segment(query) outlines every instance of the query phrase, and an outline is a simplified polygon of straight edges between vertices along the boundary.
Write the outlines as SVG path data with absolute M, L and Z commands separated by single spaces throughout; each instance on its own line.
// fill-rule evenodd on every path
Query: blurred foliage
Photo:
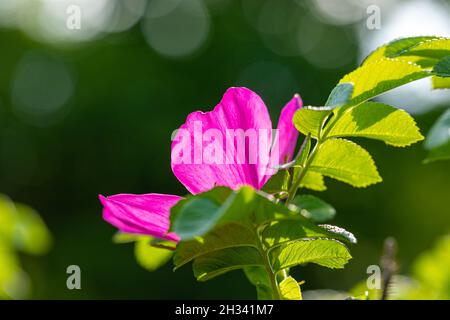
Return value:
M 394 275 L 392 281 L 387 290 L 387 298 L 391 300 L 450 300 L 450 236 L 447 235 L 437 240 L 434 247 L 421 253 L 413 262 L 412 266 L 412 270 L 409 276 L 401 275 Z M 369 289 L 366 281 L 364 280 L 355 285 L 348 293 L 346 292 L 312 290 L 305 293 L 308 298 L 339 300 L 349 298 L 368 300 L 380 300 L 382 293 L 381 289 Z
M 412 268 L 411 277 L 413 281 L 404 285 L 406 288 L 400 288 L 401 292 L 398 298 L 405 299 L 431 299 L 450 300 L 450 236 L 446 236 L 438 240 L 433 248 L 422 253 L 414 262 Z
M 22 268 L 19 257 L 19 252 L 31 255 L 42 255 L 48 252 L 52 244 L 52 238 L 45 224 L 38 214 L 31 208 L 23 204 L 14 203 L 7 197 L 0 194 L 0 299 L 19 299 L 29 297 L 31 286 L 30 280 L 27 274 Z
M 134 243 L 134 251 L 136 260 L 140 266 L 149 271 L 154 271 L 161 267 L 169 261 L 172 256 L 173 252 L 166 248 L 153 246 L 151 241 L 157 240 L 150 236 L 123 233 L 118 231 L 113 238 L 113 242 L 118 243 Z

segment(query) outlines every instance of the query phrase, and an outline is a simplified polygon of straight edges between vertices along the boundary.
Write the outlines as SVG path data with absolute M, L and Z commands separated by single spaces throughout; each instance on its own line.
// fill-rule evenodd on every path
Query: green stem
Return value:
M 327 121 L 332 114 L 331 112 L 327 117 L 325 117 L 321 125 L 319 132 L 317 141 L 313 149 L 307 158 L 304 165 L 301 169 L 301 171 L 296 181 L 293 182 L 289 191 L 288 197 L 286 201 L 286 206 L 292 201 L 296 194 L 298 189 L 310 166 L 321 145 L 326 139 L 326 137 L 336 117 L 331 118 L 326 130 L 324 131 L 323 129 Z
M 322 141 L 317 141 L 317 142 L 305 163 L 304 167 L 302 168 L 300 173 L 296 181 L 294 181 L 288 193 L 289 193 L 288 198 L 286 201 L 286 205 L 287 205 L 292 201 L 295 196 L 300 185 L 315 156 L 316 153 L 320 146 L 321 142 Z
M 267 274 L 270 280 L 272 291 L 272 298 L 275 300 L 281 300 L 281 296 L 279 290 L 278 284 L 277 282 L 276 275 L 273 271 L 269 260 L 268 255 L 261 241 L 261 236 L 259 230 L 256 230 L 257 235 L 257 239 L 258 249 L 260 254 L 263 258 L 264 266 Z

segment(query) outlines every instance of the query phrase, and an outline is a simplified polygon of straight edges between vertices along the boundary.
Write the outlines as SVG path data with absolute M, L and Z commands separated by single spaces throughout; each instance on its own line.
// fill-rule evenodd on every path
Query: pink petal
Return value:
M 195 112 L 190 114 L 185 122 L 180 128 L 172 144 L 172 169 L 175 175 L 179 180 L 190 192 L 194 194 L 206 191 L 216 186 L 227 186 L 234 189 L 244 185 L 250 185 L 259 190 L 269 161 L 269 157 L 272 134 L 272 124 L 265 104 L 257 94 L 246 88 L 230 88 L 226 92 L 221 101 L 211 112 Z M 245 154 L 238 159 L 239 155 L 236 140 L 233 140 L 234 145 L 227 149 L 227 129 L 242 129 L 244 133 L 248 129 L 252 129 L 257 142 L 268 140 L 267 144 L 261 147 L 260 144 L 250 143 L 246 138 L 245 149 Z M 222 162 L 215 152 L 211 152 L 211 158 L 203 157 L 203 151 L 210 149 L 218 150 L 217 154 L 222 153 Z M 209 132 L 213 138 L 204 140 Z M 229 155 L 232 148 L 234 154 Z M 253 152 L 256 145 L 257 152 Z M 211 147 L 215 145 L 217 149 Z
M 174 241 L 178 241 L 179 237 L 173 233 L 167 233 L 169 229 L 170 223 L 169 219 L 171 207 L 175 205 L 182 197 L 173 195 L 155 194 L 143 194 L 139 195 L 129 194 L 118 194 L 113 196 L 105 197 L 99 194 L 99 198 L 103 206 L 103 219 L 116 227 L 122 232 L 149 235 L 156 237 Z
M 299 95 L 297 93 L 285 106 L 282 110 L 280 116 L 277 128 L 278 136 L 279 136 L 278 143 L 278 154 L 279 152 L 278 163 L 283 164 L 288 162 L 292 160 L 294 151 L 296 146 L 299 133 L 297 129 L 293 126 L 293 117 L 295 112 L 302 107 L 302 101 Z
M 297 93 L 283 108 L 280 114 L 277 130 L 270 156 L 270 161 L 260 185 L 264 185 L 268 181 L 271 176 L 277 172 L 277 166 L 289 162 L 293 157 L 299 133 L 297 129 L 294 126 L 292 121 L 295 112 L 302 107 L 302 101 L 299 95 Z

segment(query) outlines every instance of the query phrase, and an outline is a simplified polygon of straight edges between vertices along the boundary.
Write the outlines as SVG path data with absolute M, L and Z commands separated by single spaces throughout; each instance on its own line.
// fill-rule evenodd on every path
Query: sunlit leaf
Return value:
M 433 76 L 432 79 L 432 88 L 435 89 L 450 89 L 450 78 L 448 77 L 441 77 Z
M 279 286 L 281 297 L 285 300 L 302 300 L 302 297 L 301 293 L 300 286 L 298 283 L 293 277 L 289 276 L 282 281 L 280 282 Z
M 352 98 L 347 105 L 355 105 L 359 103 L 375 97 L 385 92 L 402 85 L 431 75 L 429 72 L 425 71 L 418 65 L 397 59 L 383 58 L 364 65 L 343 77 L 338 83 L 352 83 L 354 86 Z
M 349 108 L 342 113 L 337 121 L 333 125 L 327 136 L 328 137 L 363 137 L 380 140 L 392 146 L 404 147 L 412 144 L 423 139 L 423 138 L 413 118 L 407 112 L 381 103 L 370 102 L 366 102 L 359 105 Z
M 331 139 L 325 141 L 321 146 L 316 156 L 313 160 L 311 166 L 311 170 L 332 178 L 348 183 L 356 187 L 365 187 L 372 184 L 380 182 L 382 180 L 379 175 L 373 160 L 369 153 L 364 149 L 358 145 L 350 141 L 342 139 Z
M 407 50 L 403 50 L 402 52 L 398 54 L 398 58 L 403 59 L 407 61 L 415 62 L 420 64 L 420 61 L 426 59 L 430 60 L 431 59 L 438 61 L 445 57 L 450 55 L 450 38 L 436 38 L 432 39 L 429 39 L 421 42 Z
M 319 131 L 325 119 L 330 115 L 331 111 L 327 108 L 309 107 L 304 107 L 294 113 L 293 122 L 298 131 L 305 135 L 311 134 L 312 137 L 317 138 L 319 135 Z
M 300 186 L 303 187 L 316 191 L 322 191 L 326 190 L 326 186 L 324 181 L 324 177 L 320 173 L 312 171 L 309 170 L 306 174 L 301 182 Z
M 363 62 L 363 64 L 367 64 L 386 57 L 394 57 L 414 47 L 420 43 L 427 40 L 435 39 L 439 39 L 438 37 L 428 36 L 421 36 L 419 37 L 411 37 L 398 39 L 391 41 L 388 43 L 379 47 L 367 56 Z
M 168 262 L 172 256 L 173 251 L 166 249 L 158 248 L 151 245 L 152 237 L 142 236 L 135 242 L 135 253 L 136 259 L 140 266 L 144 268 L 149 271 L 154 271 L 162 266 Z
M 141 237 L 140 235 L 127 233 L 122 232 L 118 232 L 116 233 L 115 233 L 112 239 L 113 242 L 117 244 L 131 243 L 136 241 Z

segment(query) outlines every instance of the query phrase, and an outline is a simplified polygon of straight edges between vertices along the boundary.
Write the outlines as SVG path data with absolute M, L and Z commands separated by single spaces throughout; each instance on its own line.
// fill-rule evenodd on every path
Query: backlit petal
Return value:
M 171 207 L 175 205 L 182 197 L 173 195 L 157 194 L 118 194 L 113 196 L 105 197 L 100 194 L 99 198 L 103 206 L 103 219 L 113 225 L 123 232 L 149 235 L 169 240 L 178 241 L 179 237 L 173 233 L 167 233 L 169 229 L 170 223 L 169 219 Z

